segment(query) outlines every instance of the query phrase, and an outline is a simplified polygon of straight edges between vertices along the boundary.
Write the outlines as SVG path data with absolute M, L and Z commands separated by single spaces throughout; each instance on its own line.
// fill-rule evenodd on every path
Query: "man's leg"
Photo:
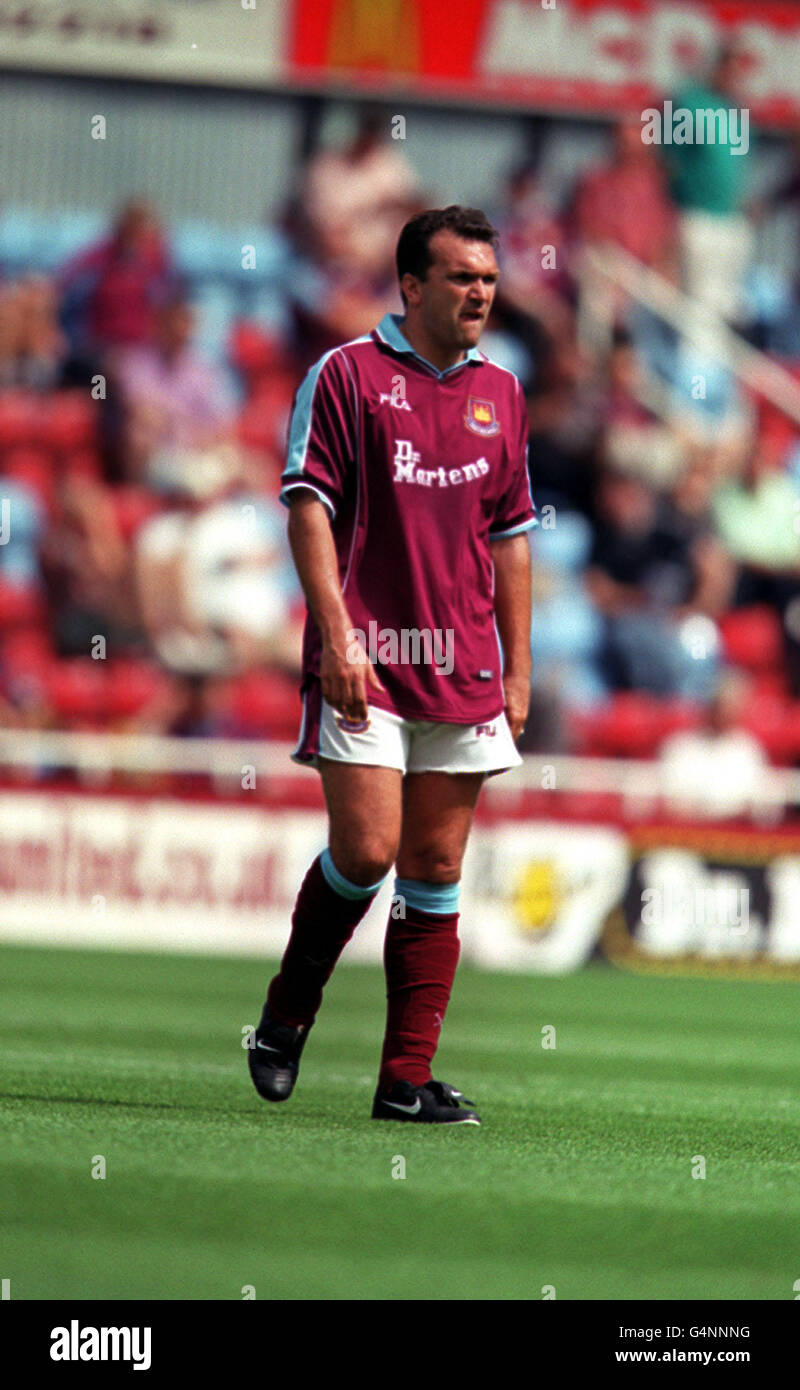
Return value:
M 378 1088 L 381 1093 L 389 1092 L 398 1080 L 420 1087 L 431 1079 L 431 1064 L 439 1039 L 459 955 L 458 926 L 458 892 L 463 856 L 484 773 L 407 773 L 403 783 L 403 814 L 395 893 L 403 899 L 405 916 L 389 916 L 384 955 L 387 986 L 387 1021 Z
M 398 770 L 319 759 L 330 824 L 328 848 L 313 862 L 302 884 L 293 913 L 291 935 L 279 971 L 270 984 L 266 1002 L 271 1017 L 291 1027 L 310 1026 L 321 1003 L 322 991 L 341 953 L 365 913 L 395 859 L 400 833 L 402 809 L 402 775 Z

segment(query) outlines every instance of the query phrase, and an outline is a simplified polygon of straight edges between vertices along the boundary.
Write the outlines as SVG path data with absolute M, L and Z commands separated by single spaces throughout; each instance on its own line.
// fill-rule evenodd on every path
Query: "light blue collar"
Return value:
M 400 325 L 403 320 L 401 316 L 387 313 L 375 329 L 378 338 L 396 352 L 410 354 L 433 371 L 441 378 L 464 366 L 467 361 L 481 361 L 481 354 L 476 347 L 469 348 L 463 360 L 442 371 L 414 350 L 400 329 Z

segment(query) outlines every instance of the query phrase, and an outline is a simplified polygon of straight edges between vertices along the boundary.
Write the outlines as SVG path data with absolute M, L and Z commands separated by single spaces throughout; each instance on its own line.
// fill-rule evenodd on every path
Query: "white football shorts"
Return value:
M 491 720 L 473 726 L 410 720 L 370 705 L 368 719 L 360 723 L 350 722 L 322 699 L 318 718 L 305 705 L 300 739 L 292 759 L 305 764 L 317 765 L 318 757 L 356 764 L 394 768 L 404 773 L 430 772 L 495 774 L 520 765 L 522 760 L 514 743 L 505 713 Z

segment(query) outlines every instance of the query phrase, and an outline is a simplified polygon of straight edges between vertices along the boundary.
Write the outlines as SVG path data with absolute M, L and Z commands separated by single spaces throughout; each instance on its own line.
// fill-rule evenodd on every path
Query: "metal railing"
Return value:
M 119 773 L 136 774 L 160 773 L 208 776 L 223 792 L 224 784 L 241 783 L 245 769 L 253 769 L 257 779 L 306 780 L 315 776 L 314 771 L 291 762 L 292 745 L 284 742 L 167 737 L 151 734 L 40 731 L 3 728 L 0 732 L 0 771 L 11 769 L 29 773 L 34 787 L 37 772 L 70 770 L 95 787 Z M 647 807 L 674 794 L 674 787 L 659 760 L 612 759 L 566 755 L 527 754 L 522 765 L 497 778 L 488 779 L 483 797 L 490 804 L 507 807 L 530 792 L 607 794 L 619 796 L 627 810 L 645 812 Z M 800 771 L 768 768 L 748 799 L 755 817 L 771 821 L 786 806 L 800 805 Z
M 614 243 L 585 247 L 579 269 L 580 299 L 578 316 L 579 334 L 583 341 L 588 341 L 599 334 L 609 336 L 611 325 L 607 320 L 608 295 L 604 292 L 609 284 L 623 291 L 633 300 L 653 313 L 700 350 L 711 355 L 746 386 L 765 398 L 800 426 L 800 383 L 778 363 L 748 343 L 711 308 L 689 297 L 664 277 Z

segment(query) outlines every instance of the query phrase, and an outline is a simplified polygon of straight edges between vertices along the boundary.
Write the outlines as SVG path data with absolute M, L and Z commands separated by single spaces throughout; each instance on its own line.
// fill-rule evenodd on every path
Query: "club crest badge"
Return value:
M 370 727 L 370 718 L 361 721 L 348 719 L 347 716 L 336 714 L 336 721 L 339 728 L 344 732 L 350 734 L 356 734 L 365 732 Z
M 500 425 L 496 418 L 494 402 L 470 397 L 467 406 L 467 412 L 464 418 L 464 423 L 468 429 L 484 437 L 497 435 L 500 431 Z

